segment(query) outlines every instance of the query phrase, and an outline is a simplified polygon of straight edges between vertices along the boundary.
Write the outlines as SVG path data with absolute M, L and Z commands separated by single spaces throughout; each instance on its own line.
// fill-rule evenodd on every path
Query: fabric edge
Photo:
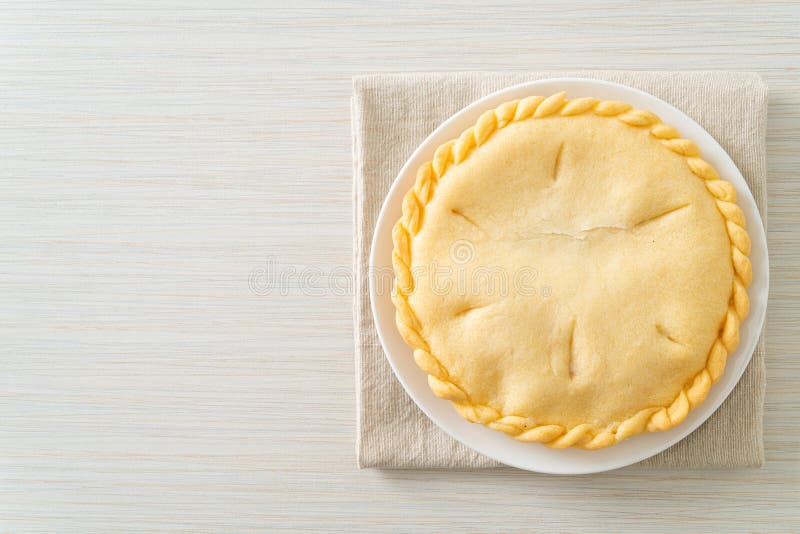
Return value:
M 361 181 L 359 170 L 359 143 L 358 126 L 359 122 L 355 94 L 356 87 L 354 79 L 353 94 L 350 99 L 351 139 L 351 147 L 353 162 L 352 193 L 353 209 L 352 213 L 353 233 L 352 269 L 353 277 L 352 313 L 354 342 L 354 355 L 356 398 L 356 457 L 357 465 L 360 469 L 364 467 L 362 459 L 362 413 L 361 390 L 362 377 L 361 370 L 361 337 L 360 322 L 361 310 L 359 302 L 360 292 L 356 287 L 360 278 L 360 266 L 361 216 L 359 185 Z
M 769 248 L 768 238 L 769 215 L 769 163 L 766 143 L 769 124 L 769 86 L 760 74 L 752 73 L 755 80 L 755 84 L 760 93 L 761 103 L 761 114 L 763 121 L 759 133 L 760 143 L 758 149 L 762 159 L 764 172 L 763 181 L 763 202 L 759 210 L 767 239 L 767 248 Z M 762 468 L 767 462 L 764 441 L 764 428 L 763 424 L 767 385 L 767 350 L 765 333 L 767 326 L 768 314 L 764 320 L 757 349 L 761 349 L 763 356 L 760 360 L 761 371 L 760 390 L 760 398 L 756 412 L 759 429 L 758 452 L 758 462 L 755 467 Z

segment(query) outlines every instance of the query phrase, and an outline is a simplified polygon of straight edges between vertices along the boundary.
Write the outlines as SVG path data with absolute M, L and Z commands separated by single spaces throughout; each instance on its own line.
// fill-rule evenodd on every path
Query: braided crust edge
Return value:
M 445 143 L 436 149 L 432 160 L 419 167 L 414 185 L 405 195 L 402 204 L 402 215 L 393 228 L 393 247 L 392 260 L 395 277 L 392 299 L 396 308 L 396 322 L 401 335 L 414 350 L 415 361 L 428 375 L 429 387 L 438 397 L 449 400 L 464 418 L 502 432 L 519 441 L 541 443 L 554 448 L 578 447 L 591 450 L 610 446 L 638 433 L 668 430 L 684 420 L 689 411 L 704 401 L 711 387 L 722 375 L 729 355 L 739 344 L 739 326 L 750 310 L 747 289 L 752 280 L 752 268 L 748 257 L 751 246 L 743 212 L 736 203 L 736 194 L 732 184 L 720 179 L 716 170 L 700 157 L 700 150 L 691 140 L 681 138 L 676 129 L 665 124 L 652 112 L 635 109 L 628 103 L 587 98 L 567 99 L 565 91 L 548 97 L 534 96 L 505 103 L 482 114 L 474 125 L 463 132 L 458 138 Z M 635 128 L 645 128 L 668 149 L 685 158 L 690 171 L 703 181 L 725 220 L 730 243 L 734 277 L 727 313 L 717 338 L 710 349 L 705 367 L 692 378 L 669 406 L 644 408 L 626 420 L 603 427 L 591 424 L 582 424 L 569 428 L 554 424 L 540 425 L 531 418 L 501 413 L 491 406 L 476 404 L 432 353 L 421 332 L 422 326 L 408 301 L 408 295 L 413 291 L 414 281 L 411 271 L 411 241 L 421 228 L 426 205 L 432 198 L 438 183 L 449 167 L 463 162 L 475 148 L 483 144 L 498 130 L 514 122 L 560 115 L 571 116 L 585 113 L 613 118 Z

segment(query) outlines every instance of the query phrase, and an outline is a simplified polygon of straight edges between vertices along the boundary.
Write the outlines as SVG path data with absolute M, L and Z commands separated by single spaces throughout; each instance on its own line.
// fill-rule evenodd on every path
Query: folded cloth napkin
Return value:
M 377 336 L 370 309 L 366 271 L 373 232 L 382 202 L 405 161 L 432 130 L 466 105 L 496 90 L 528 81 L 558 77 L 578 77 L 602 79 L 638 88 L 671 103 L 703 126 L 729 154 L 743 174 L 766 222 L 766 173 L 765 140 L 767 88 L 757 74 L 725 72 L 653 72 L 581 71 L 559 72 L 384 74 L 358 77 L 353 80 L 352 123 L 354 154 L 354 257 L 356 280 L 354 310 L 358 416 L 358 466 L 397 469 L 453 468 L 466 469 L 495 467 L 501 464 L 467 448 L 444 433 L 417 408 L 393 374 Z M 763 335 L 747 370 L 728 399 L 705 424 L 673 447 L 634 466 L 653 468 L 726 468 L 762 466 L 763 462 L 762 421 L 765 380 Z

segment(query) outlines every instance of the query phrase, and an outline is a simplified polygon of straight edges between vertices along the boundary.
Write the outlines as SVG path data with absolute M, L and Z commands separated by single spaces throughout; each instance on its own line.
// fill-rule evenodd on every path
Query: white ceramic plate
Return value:
M 526 83 L 502 90 L 479 100 L 461 111 L 437 128 L 411 156 L 394 182 L 382 208 L 375 231 L 370 258 L 370 273 L 391 271 L 392 227 L 401 214 L 401 198 L 413 184 L 417 167 L 432 159 L 435 148 L 458 135 L 474 123 L 482 112 L 507 101 L 533 95 L 547 95 L 566 90 L 569 98 L 586 97 L 625 101 L 638 108 L 653 111 L 666 123 L 677 128 L 682 136 L 695 142 L 702 152 L 703 157 L 717 169 L 723 179 L 730 181 L 737 190 L 739 204 L 745 213 L 752 244 L 751 260 L 755 278 L 748 291 L 751 302 L 750 314 L 740 327 L 740 346 L 729 358 L 724 374 L 701 405 L 690 413 L 684 421 L 669 431 L 640 434 L 611 447 L 593 451 L 575 449 L 555 450 L 539 444 L 518 442 L 501 433 L 467 421 L 457 414 L 448 401 L 437 398 L 429 389 L 425 373 L 415 365 L 411 350 L 401 338 L 394 321 L 395 311 L 388 290 L 376 281 L 376 276 L 369 276 L 372 309 L 378 333 L 393 370 L 408 393 L 425 414 L 451 436 L 470 448 L 505 464 L 532 471 L 557 474 L 580 474 L 606 471 L 635 463 L 665 450 L 699 427 L 723 402 L 738 382 L 750 360 L 765 318 L 769 278 L 766 236 L 754 199 L 740 172 L 719 144 L 696 122 L 669 104 L 645 92 L 618 84 L 590 79 L 560 78 Z

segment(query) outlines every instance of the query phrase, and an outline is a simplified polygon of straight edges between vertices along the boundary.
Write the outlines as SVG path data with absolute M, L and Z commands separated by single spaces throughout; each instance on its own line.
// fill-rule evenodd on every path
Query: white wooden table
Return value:
M 626 530 L 800 530 L 800 361 L 798 357 L 800 146 L 800 8 L 796 2 L 627 4 L 601 8 L 590 2 L 415 6 L 397 2 L 333 5 L 291 2 L 292 7 L 253 6 L 237 0 L 163 2 L 145 1 L 78 6 L 60 2 L 2 2 L 0 11 L 0 531 L 116 532 L 138 530 L 228 531 L 289 529 L 325 531 Z M 350 295 L 329 289 L 329 275 L 340 281 L 351 262 L 351 161 L 349 110 L 350 77 L 358 73 L 401 70 L 560 69 L 740 69 L 761 72 L 771 89 L 768 141 L 772 287 L 768 327 L 768 389 L 764 429 L 768 463 L 763 469 L 720 472 L 623 472 L 574 478 L 540 476 L 508 469 L 491 472 L 360 472 L 354 464 L 355 402 Z M 287 279 L 286 289 L 265 294 L 256 275 L 273 262 L 279 272 L 318 267 L 318 280 Z

